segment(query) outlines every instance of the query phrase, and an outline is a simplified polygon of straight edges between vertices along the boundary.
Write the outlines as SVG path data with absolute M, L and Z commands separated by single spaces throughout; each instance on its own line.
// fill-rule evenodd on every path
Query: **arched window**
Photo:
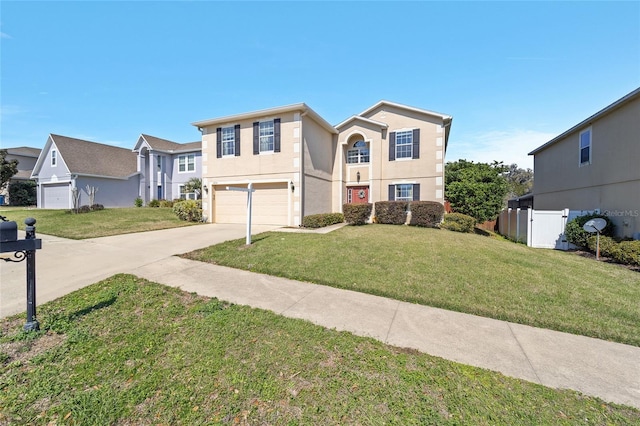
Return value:
M 363 140 L 359 140 L 354 143 L 352 148 L 347 151 L 347 163 L 350 164 L 365 163 L 369 163 L 369 149 L 366 144 Z

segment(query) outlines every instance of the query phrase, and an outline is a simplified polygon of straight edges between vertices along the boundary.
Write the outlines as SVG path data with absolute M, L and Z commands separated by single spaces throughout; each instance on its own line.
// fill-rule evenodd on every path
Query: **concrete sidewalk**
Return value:
M 243 226 L 204 225 L 193 227 L 76 241 L 45 237 L 42 250 L 38 252 L 38 305 L 119 272 L 130 273 L 160 283 L 239 304 L 270 310 L 288 317 L 305 319 L 326 327 L 349 331 L 358 335 L 372 337 L 392 345 L 411 348 L 447 359 L 500 372 L 506 375 L 557 388 L 573 389 L 609 401 L 640 408 L 640 348 L 631 346 L 448 311 L 355 292 L 243 271 L 179 258 L 174 255 L 230 239 L 244 237 Z M 24 310 L 24 264 L 16 264 L 9 267 L 2 265 L 2 282 L 0 298 L 0 317 Z M 5 300 L 8 294 L 19 290 L 19 294 L 9 301 Z M 273 228 L 256 228 L 255 233 Z M 20 299 L 19 305 L 12 299 Z

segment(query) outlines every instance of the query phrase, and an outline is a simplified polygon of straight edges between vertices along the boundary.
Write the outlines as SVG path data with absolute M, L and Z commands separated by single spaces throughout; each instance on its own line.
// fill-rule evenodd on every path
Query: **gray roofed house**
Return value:
M 7 153 L 6 158 L 7 161 L 16 160 L 18 161 L 18 172 L 10 179 L 9 183 L 16 181 L 25 181 L 31 179 L 31 174 L 41 150 L 40 148 L 26 147 L 13 147 L 11 148 L 6 148 Z M 0 194 L 0 204 L 9 204 L 8 184 Z
M 89 188 L 97 188 L 94 202 L 109 207 L 129 207 L 134 205 L 136 198 L 141 197 L 146 204 L 153 199 L 167 199 L 180 198 L 180 192 L 189 177 L 200 177 L 200 167 L 196 167 L 195 156 L 200 157 L 200 143 L 182 144 L 142 134 L 134 150 L 54 134 L 50 134 L 45 145 L 36 163 L 31 177 L 38 182 L 38 208 L 69 209 L 73 207 L 73 188 L 78 188 L 80 196 L 79 205 L 89 204 Z M 189 195 L 184 193 L 183 199 Z

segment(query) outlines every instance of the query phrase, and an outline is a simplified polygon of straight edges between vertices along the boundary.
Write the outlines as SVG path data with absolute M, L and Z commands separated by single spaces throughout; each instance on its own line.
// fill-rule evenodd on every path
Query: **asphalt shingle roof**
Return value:
M 186 143 L 178 143 L 148 135 L 142 134 L 141 136 L 146 140 L 153 150 L 164 151 L 181 151 L 200 150 L 202 145 L 201 141 Z
M 133 175 L 137 172 L 137 154 L 128 149 L 58 135 L 50 134 L 51 137 L 57 147 L 60 155 L 72 174 L 73 173 L 100 176 L 117 177 L 125 177 Z
M 42 150 L 40 148 L 24 147 L 15 147 L 13 148 L 6 148 L 8 154 L 13 155 L 17 155 L 26 157 L 30 157 L 37 158 Z

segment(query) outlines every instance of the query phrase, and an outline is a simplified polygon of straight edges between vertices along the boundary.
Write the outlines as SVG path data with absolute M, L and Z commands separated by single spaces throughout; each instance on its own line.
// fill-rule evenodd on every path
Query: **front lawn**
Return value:
M 30 209 L 24 208 L 0 208 L 0 215 L 5 216 L 9 220 L 16 221 L 19 228 L 24 230 L 24 219 L 31 217 L 36 218 L 36 235 L 39 233 L 74 239 L 83 239 L 171 228 L 194 225 L 194 223 L 180 220 L 173 212 L 171 208 L 151 208 L 147 207 L 139 208 L 134 207 L 130 208 L 111 208 L 87 213 L 73 214 L 63 210 Z
M 334 425 L 353 424 L 523 425 L 640 424 L 640 411 L 565 390 L 553 389 L 409 350 L 388 346 L 373 339 L 327 329 L 302 320 L 290 319 L 262 310 L 232 305 L 125 275 L 119 275 L 38 307 L 42 332 L 25 333 L 20 331 L 25 315 L 0 320 L 0 424 L 23 425 L 69 424 L 86 425 L 175 424 L 191 425 L 206 424 Z
M 251 247 L 244 247 L 244 240 L 235 240 L 183 255 L 188 258 L 237 268 L 363 292 L 426 305 L 640 346 L 640 274 L 619 266 L 583 258 L 572 253 L 530 248 L 523 245 L 476 235 L 456 233 L 443 230 L 387 225 L 367 225 L 359 227 L 349 226 L 325 235 L 270 232 L 256 236 Z

